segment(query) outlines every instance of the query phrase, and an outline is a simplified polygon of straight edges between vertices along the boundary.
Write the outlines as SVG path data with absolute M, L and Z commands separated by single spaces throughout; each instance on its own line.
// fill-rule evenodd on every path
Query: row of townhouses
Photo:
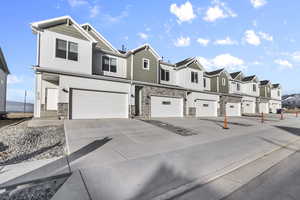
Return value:
M 274 112 L 281 107 L 281 86 L 266 80 L 260 81 L 256 75 L 247 76 L 240 72 L 230 73 L 223 69 L 207 72 L 197 58 L 188 58 L 174 64 L 163 61 L 158 53 L 148 44 L 143 45 L 135 49 L 127 51 L 120 51 L 115 48 L 94 28 L 89 24 L 78 25 L 70 16 L 66 16 L 48 20 L 31 23 L 32 32 L 37 35 L 37 63 L 34 68 L 36 80 L 36 96 L 34 117 L 56 117 L 60 119 L 126 118 L 135 117 L 147 118 L 154 117 L 169 117 L 234 116 L 245 114 L 265 113 Z

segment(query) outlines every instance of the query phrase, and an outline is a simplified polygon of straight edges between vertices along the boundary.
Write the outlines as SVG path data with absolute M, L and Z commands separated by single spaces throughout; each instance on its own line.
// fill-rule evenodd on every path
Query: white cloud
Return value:
M 260 32 L 258 33 L 262 39 L 269 41 L 273 41 L 273 36 L 267 33 L 263 32 Z
M 293 66 L 288 60 L 278 59 L 274 61 L 275 63 L 285 68 L 293 68 Z
M 76 7 L 89 4 L 86 0 L 68 0 L 69 5 L 72 7 Z
M 210 41 L 209 39 L 199 38 L 198 37 L 197 42 L 203 46 L 207 46 Z
M 8 75 L 7 82 L 7 83 L 12 85 L 13 84 L 17 84 L 23 82 L 23 78 L 21 77 L 15 76 L 17 75 Z
M 260 45 L 261 41 L 259 36 L 254 32 L 256 31 L 250 30 L 246 30 L 245 32 L 245 36 L 244 38 L 247 43 L 252 45 L 256 46 Z
M 177 39 L 174 43 L 175 46 L 178 47 L 185 47 L 190 45 L 190 38 L 188 37 L 182 37 L 182 36 L 178 38 Z
M 207 59 L 203 57 L 199 57 L 197 58 L 202 65 L 208 70 L 211 70 L 217 68 L 225 68 L 229 71 L 240 70 L 244 70 L 247 68 L 244 61 L 240 58 L 233 56 L 232 55 L 227 53 L 228 54 L 221 54 L 211 59 Z
M 93 6 L 90 8 L 90 17 L 92 18 L 96 17 L 99 13 L 99 6 L 97 5 Z
M 224 39 L 217 40 L 213 43 L 216 45 L 236 45 L 239 43 L 237 41 L 233 40 L 229 37 L 227 37 Z
M 187 2 L 181 5 L 177 6 L 177 4 L 171 4 L 170 8 L 170 12 L 175 15 L 178 18 L 177 22 L 179 23 L 186 22 L 190 22 L 197 16 L 194 13 L 192 4 L 188 1 Z
M 300 62 L 300 51 L 298 51 L 293 53 L 292 52 L 291 56 L 294 61 L 299 62 Z
M 268 2 L 265 0 L 250 0 L 251 3 L 254 8 L 258 8 L 263 6 Z
M 211 1 L 213 5 L 207 9 L 205 16 L 204 15 L 203 19 L 208 22 L 213 22 L 219 19 L 222 19 L 230 17 L 237 17 L 237 14 L 233 12 L 230 8 L 227 7 L 225 3 L 218 0 Z
M 147 40 L 149 36 L 145 33 L 140 32 L 139 34 L 138 32 L 138 36 L 142 39 Z

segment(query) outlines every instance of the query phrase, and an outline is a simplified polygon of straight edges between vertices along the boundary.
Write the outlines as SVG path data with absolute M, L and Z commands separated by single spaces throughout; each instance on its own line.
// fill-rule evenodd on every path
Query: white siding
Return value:
M 93 68 L 93 72 L 97 74 L 100 74 L 108 76 L 118 77 L 122 78 L 126 78 L 127 74 L 127 62 L 125 58 L 114 56 L 106 54 L 100 53 L 102 52 L 97 52 L 95 55 L 95 62 Z M 102 71 L 102 56 L 105 56 L 103 55 L 114 58 L 117 60 L 117 72 L 114 72 Z
M 74 72 L 86 74 L 92 74 L 92 44 L 88 41 L 79 39 L 65 35 L 45 30 L 45 31 L 41 33 L 40 42 L 40 61 L 39 65 L 42 67 L 55 69 L 63 71 Z M 55 57 L 56 39 L 60 39 L 69 41 L 74 42 L 78 44 L 78 61 L 74 61 L 66 59 L 58 58 Z
M 129 83 L 114 82 L 110 81 L 93 79 L 76 77 L 63 75 L 60 75 L 59 82 L 60 80 L 59 91 L 59 98 L 58 102 L 61 103 L 68 103 L 69 101 L 69 93 L 63 91 L 63 89 L 65 89 L 69 91 L 69 88 L 77 88 L 91 90 L 108 91 L 115 92 L 119 92 L 131 94 L 134 96 L 134 89 L 129 89 L 131 88 Z M 129 100 L 127 101 L 132 103 L 133 105 L 134 99 L 135 98 L 130 96 L 132 95 L 128 95 Z
M 206 87 L 204 87 L 204 82 L 203 85 L 204 90 L 209 91 L 211 90 L 211 79 L 207 77 L 204 77 L 202 78 L 206 80 Z
M 177 76 L 176 72 L 177 73 L 174 69 L 174 67 L 162 64 L 160 64 L 160 67 L 165 70 L 168 70 L 170 74 L 170 80 L 168 81 L 164 81 L 160 79 L 161 84 L 174 85 L 176 85 L 176 74 Z M 160 76 L 159 78 L 161 78 Z
M 244 83 L 243 86 L 243 93 L 254 96 L 258 97 L 259 95 L 259 87 L 258 83 L 252 82 L 246 82 L 248 83 Z M 253 90 L 253 85 L 256 85 L 256 91 Z
M 189 68 L 183 68 L 185 69 L 178 70 L 177 73 L 177 84 L 180 86 L 188 89 L 203 90 L 203 71 L 193 69 Z M 198 74 L 198 83 L 192 83 L 191 80 L 191 71 L 199 73 Z
M 229 81 L 229 93 L 234 94 L 241 94 L 243 90 L 243 83 L 235 81 L 231 81 L 233 80 Z M 237 87 L 238 83 L 240 85 L 240 89 L 238 91 L 238 85 Z
M 280 88 L 272 88 L 271 91 L 271 98 L 279 100 L 281 100 L 281 97 L 282 93 L 281 95 L 282 92 Z M 278 90 L 280 94 L 278 97 Z

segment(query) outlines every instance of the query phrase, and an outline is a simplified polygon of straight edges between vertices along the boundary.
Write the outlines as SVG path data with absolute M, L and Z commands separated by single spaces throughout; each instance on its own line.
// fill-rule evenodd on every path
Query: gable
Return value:
M 66 24 L 68 23 L 64 23 L 62 24 L 56 25 L 46 28 L 46 30 L 62 34 L 66 35 L 80 39 L 85 40 L 89 40 L 75 28 L 73 24 L 71 25 Z
M 235 79 L 236 80 L 242 81 L 243 77 L 244 76 L 240 73 Z
M 203 71 L 204 69 L 202 65 L 196 61 L 192 62 L 191 63 L 191 64 L 186 65 L 190 68 Z

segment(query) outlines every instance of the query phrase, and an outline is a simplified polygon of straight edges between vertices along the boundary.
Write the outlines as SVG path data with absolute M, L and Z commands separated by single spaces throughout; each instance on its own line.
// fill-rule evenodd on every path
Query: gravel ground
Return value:
M 57 126 L 30 127 L 28 127 L 28 121 L 26 121 L 16 125 L 0 129 L 0 166 L 4 165 L 20 163 L 20 162 L 33 160 L 46 159 L 56 157 L 63 156 L 65 151 L 65 137 L 63 125 Z
M 3 200 L 50 200 L 63 183 L 65 182 L 67 178 L 61 178 L 54 180 L 46 181 L 43 183 L 35 184 L 31 184 L 20 186 L 17 188 L 10 191 L 6 191 L 2 193 L 0 193 L 0 199 Z

